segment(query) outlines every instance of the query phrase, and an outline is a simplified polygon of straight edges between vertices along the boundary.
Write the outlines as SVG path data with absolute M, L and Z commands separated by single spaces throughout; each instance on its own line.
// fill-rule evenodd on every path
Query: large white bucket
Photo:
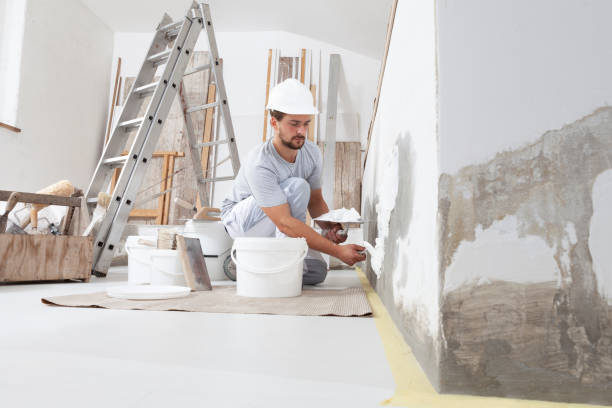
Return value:
M 125 249 L 128 256 L 128 284 L 143 284 L 166 285 L 186 286 L 183 270 L 176 250 L 159 249 L 143 245 L 137 243 L 138 239 L 145 239 L 155 242 L 154 237 L 147 237 L 131 236 L 127 238 Z
M 230 253 L 237 267 L 237 292 L 238 296 L 255 297 L 289 297 L 300 296 L 302 289 L 303 261 L 308 251 L 308 247 L 305 238 L 259 238 L 246 237 L 235 239 Z
M 226 231 L 224 226 L 220 221 L 198 220 L 188 220 L 185 225 L 183 235 L 187 237 L 195 238 L 199 238 L 206 264 L 208 273 L 211 280 L 226 280 L 227 278 L 223 270 L 223 263 L 228 255 L 232 246 L 232 239 Z

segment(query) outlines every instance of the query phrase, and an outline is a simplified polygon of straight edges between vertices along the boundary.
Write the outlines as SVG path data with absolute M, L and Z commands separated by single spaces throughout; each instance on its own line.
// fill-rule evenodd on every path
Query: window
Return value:
M 17 114 L 19 90 L 21 59 L 25 18 L 26 0 L 0 0 L 0 121 L 6 125 L 17 126 Z

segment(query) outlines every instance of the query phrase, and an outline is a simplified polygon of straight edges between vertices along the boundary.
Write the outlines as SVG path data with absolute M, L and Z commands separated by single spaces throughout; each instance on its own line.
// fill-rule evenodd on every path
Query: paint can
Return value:
M 237 267 L 237 295 L 248 297 L 268 297 L 275 298 L 300 296 L 302 289 L 303 261 L 308 251 L 308 247 L 305 238 L 264 238 L 244 237 L 235 239 L 231 252 L 231 256 Z
M 126 241 L 125 249 L 128 256 L 128 284 L 133 285 L 146 284 L 186 286 L 184 275 L 178 254 L 176 250 L 162 249 L 157 249 L 137 242 L 140 240 L 150 240 L 155 241 L 156 237 L 129 236 Z

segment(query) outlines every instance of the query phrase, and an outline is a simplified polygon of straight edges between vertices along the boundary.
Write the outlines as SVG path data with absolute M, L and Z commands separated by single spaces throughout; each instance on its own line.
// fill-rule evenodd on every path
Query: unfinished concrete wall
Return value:
M 28 0 L 26 9 L 17 118 L 17 124 L 22 129 L 22 133 L 14 133 L 0 128 L 0 142 L 2 157 L 0 161 L 0 189 L 12 189 L 26 191 L 36 191 L 61 179 L 69 179 L 77 186 L 86 189 L 102 149 L 109 100 L 107 90 L 110 77 L 113 39 L 111 30 L 78 0 L 60 0 L 56 1 Z
M 604 0 L 579 1 L 527 0 L 500 1 L 478 0 L 438 0 L 433 6 L 412 0 L 399 0 L 398 8 L 364 180 L 363 215 L 376 222 L 365 225 L 366 240 L 384 249 L 368 260 L 368 275 L 435 387 L 442 392 L 504 396 L 577 402 L 612 403 L 612 186 L 612 76 L 612 55 L 606 51 L 612 28 L 608 23 L 612 3 Z
M 368 258 L 368 276 L 396 323 L 411 346 L 418 360 L 436 387 L 438 382 L 439 336 L 439 284 L 437 271 L 437 231 L 436 226 L 438 169 L 436 123 L 436 71 L 435 18 L 434 3 L 406 0 L 398 4 L 371 143 L 363 179 L 362 216 L 369 221 L 364 228 L 364 238 L 376 247 L 376 255 Z
M 612 31 L 607 18 L 612 12 L 612 4 L 606 0 L 580 1 L 525 0 L 503 1 L 468 0 L 456 1 L 438 1 L 440 97 L 440 159 L 439 202 L 441 310 L 443 351 L 440 371 L 441 391 L 557 400 L 612 403 L 612 316 L 610 308 L 610 255 L 611 223 L 612 109 L 607 106 L 612 97 L 612 56 L 605 50 Z

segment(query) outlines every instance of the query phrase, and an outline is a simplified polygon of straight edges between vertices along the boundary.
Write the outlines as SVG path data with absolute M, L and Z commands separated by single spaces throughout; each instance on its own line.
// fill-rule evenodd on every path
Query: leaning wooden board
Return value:
M 72 279 L 89 281 L 91 273 L 93 251 L 92 238 L 77 236 L 27 235 L 0 234 L 0 282 L 15 282 L 65 280 Z

